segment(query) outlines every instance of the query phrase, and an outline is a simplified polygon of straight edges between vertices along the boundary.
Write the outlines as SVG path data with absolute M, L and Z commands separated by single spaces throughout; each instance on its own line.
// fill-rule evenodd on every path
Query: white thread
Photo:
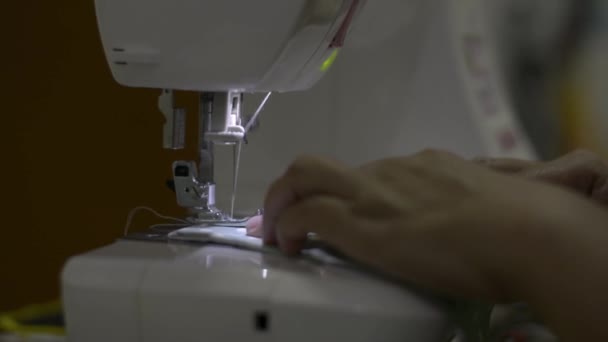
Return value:
M 265 105 L 268 100 L 272 94 L 272 92 L 268 92 L 254 113 L 251 117 L 251 118 L 244 128 L 245 130 L 245 134 L 247 134 L 251 129 L 255 123 L 258 117 Z
M 190 224 L 188 221 L 181 219 L 169 216 L 163 215 L 159 213 L 155 210 L 149 207 L 139 206 L 132 209 L 131 210 L 128 215 L 127 220 L 125 224 L 124 231 L 124 236 L 127 235 L 135 214 L 140 211 L 147 211 L 151 213 L 161 219 L 177 222 L 188 225 Z M 158 224 L 154 226 L 159 226 Z

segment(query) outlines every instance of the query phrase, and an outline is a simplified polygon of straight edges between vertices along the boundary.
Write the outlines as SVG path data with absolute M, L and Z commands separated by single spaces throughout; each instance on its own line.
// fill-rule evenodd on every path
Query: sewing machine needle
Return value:
M 230 215 L 230 219 L 235 220 L 234 213 L 235 203 L 236 197 L 238 177 L 240 160 L 241 148 L 242 144 L 243 143 L 239 142 L 233 145 L 233 179 L 231 199 Z

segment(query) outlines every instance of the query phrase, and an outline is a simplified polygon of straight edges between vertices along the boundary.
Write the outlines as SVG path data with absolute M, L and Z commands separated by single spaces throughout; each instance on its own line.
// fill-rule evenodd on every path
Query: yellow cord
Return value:
M 53 301 L 53 302 L 28 306 L 11 312 L 1 313 L 0 316 L 0 331 L 12 333 L 23 336 L 38 334 L 65 336 L 65 329 L 61 327 L 38 325 L 29 325 L 21 324 L 20 322 L 31 320 L 44 316 L 60 313 L 62 312 L 62 306 L 60 301 Z

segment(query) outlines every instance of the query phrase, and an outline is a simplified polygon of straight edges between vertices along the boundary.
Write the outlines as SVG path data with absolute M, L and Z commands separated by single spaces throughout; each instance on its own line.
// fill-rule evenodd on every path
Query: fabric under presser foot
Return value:
M 202 227 L 192 226 L 176 230 L 168 234 L 168 238 L 171 240 L 176 240 L 192 242 L 207 243 L 211 243 L 261 251 L 264 249 L 263 243 L 261 239 L 246 235 L 246 228 L 239 228 L 223 226 L 206 226 Z
M 276 248 L 264 245 L 262 239 L 256 237 L 248 236 L 245 228 L 238 228 L 222 226 L 192 226 L 176 230 L 168 234 L 169 240 L 190 242 L 204 244 L 217 244 L 255 251 L 266 252 L 277 252 Z M 310 239 L 306 244 L 302 254 L 322 263 L 328 264 L 345 266 L 347 263 L 337 251 L 317 239 Z

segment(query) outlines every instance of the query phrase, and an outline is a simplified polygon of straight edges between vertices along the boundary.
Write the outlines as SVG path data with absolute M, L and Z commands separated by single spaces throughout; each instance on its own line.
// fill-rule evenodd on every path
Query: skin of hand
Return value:
M 258 215 L 251 218 L 246 222 L 246 230 L 248 235 L 251 236 L 258 237 L 262 237 L 262 231 L 263 217 L 262 215 Z
M 475 161 L 494 170 L 510 174 L 522 176 L 526 178 L 545 181 L 566 187 L 585 195 L 608 206 L 608 164 L 595 153 L 585 150 L 577 150 L 556 159 L 545 162 L 506 158 L 476 158 Z M 262 237 L 262 216 L 255 216 L 247 224 L 247 231 L 250 236 Z
M 542 162 L 503 158 L 479 158 L 475 161 L 495 170 L 515 175 L 520 175 L 528 178 L 541 180 L 564 186 L 580 193 L 590 198 L 598 201 L 604 205 L 608 205 L 608 164 L 597 155 L 589 151 L 583 150 L 578 150 L 565 155 L 557 159 L 546 162 Z
M 608 302 L 608 272 L 606 266 L 608 259 L 608 230 L 603 229 L 608 221 L 608 214 L 604 208 L 574 193 L 552 185 L 503 174 L 445 152 L 425 151 L 413 156 L 380 160 L 354 169 L 326 159 L 307 157 L 298 158 L 269 189 L 265 202 L 262 236 L 266 244 L 277 245 L 290 256 L 298 253 L 310 231 L 349 257 L 405 282 L 454 296 L 502 302 L 517 300 L 528 302 L 564 341 L 595 340 L 608 340 L 608 319 L 604 312 Z

